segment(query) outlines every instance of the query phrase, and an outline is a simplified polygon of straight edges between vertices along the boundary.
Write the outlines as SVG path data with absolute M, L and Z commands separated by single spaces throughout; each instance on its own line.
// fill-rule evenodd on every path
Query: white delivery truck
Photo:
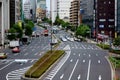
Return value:
M 10 41 L 9 46 L 10 48 L 19 47 L 20 46 L 19 41 Z

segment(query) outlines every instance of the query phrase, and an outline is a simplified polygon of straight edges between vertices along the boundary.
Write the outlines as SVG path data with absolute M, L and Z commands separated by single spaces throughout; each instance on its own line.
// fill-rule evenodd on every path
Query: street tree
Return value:
M 10 28 L 8 31 L 7 35 L 7 39 L 10 40 L 15 40 L 16 38 L 16 33 L 15 35 L 16 31 L 14 28 Z
M 115 46 L 120 46 L 120 36 L 118 36 L 118 37 L 114 39 L 113 44 Z
M 81 36 L 85 37 L 90 33 L 87 33 L 91 31 L 90 30 L 89 26 L 85 25 L 86 24 L 81 24 L 77 29 L 75 33 L 76 36 Z
M 23 32 L 22 26 L 17 23 L 15 23 L 13 27 L 16 31 L 16 35 L 17 33 L 16 38 L 20 38 L 18 39 L 22 38 Z
M 32 26 L 31 28 L 30 24 L 26 24 L 25 27 L 25 33 L 24 34 L 28 36 L 31 36 L 32 34 Z

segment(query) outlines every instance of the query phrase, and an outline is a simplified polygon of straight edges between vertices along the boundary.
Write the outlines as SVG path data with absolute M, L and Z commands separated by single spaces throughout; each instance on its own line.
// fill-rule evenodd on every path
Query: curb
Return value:
M 46 72 L 44 73 L 38 78 L 29 78 L 25 77 L 25 76 L 24 74 L 21 78 L 21 80 L 43 80 L 44 77 L 49 73 L 51 69 L 55 67 L 60 60 L 67 54 L 65 53 L 56 61 L 54 61 L 56 62 L 52 64 L 48 69 L 49 70 L 44 71 Z
M 105 57 L 107 60 L 110 66 L 111 70 L 111 79 L 114 80 L 115 77 L 115 80 L 116 80 L 115 75 L 115 68 L 108 58 L 109 58 L 109 56 L 105 56 Z

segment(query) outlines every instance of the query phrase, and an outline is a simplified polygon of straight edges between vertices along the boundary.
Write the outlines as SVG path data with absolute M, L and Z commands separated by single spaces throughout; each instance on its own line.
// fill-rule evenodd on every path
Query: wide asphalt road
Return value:
M 108 52 L 103 50 L 102 50 L 95 45 L 93 44 L 78 42 L 71 42 L 67 41 L 69 42 L 63 42 L 61 47 L 59 49 L 65 48 L 63 46 L 69 45 L 70 49 L 70 53 L 71 52 L 69 57 L 63 65 L 62 64 L 62 63 L 58 65 L 61 66 L 61 65 L 63 66 L 57 69 L 56 68 L 56 72 L 54 69 L 52 70 L 51 71 L 44 79 L 45 80 L 112 80 L 112 76 L 111 69 L 110 65 L 106 58 L 107 55 L 108 57 Z
M 20 51 L 21 49 L 20 53 L 13 53 L 12 54 L 11 49 L 7 48 L 8 49 L 3 50 L 3 52 L 7 53 L 8 58 L 3 60 L 0 60 L 0 80 L 20 80 L 21 75 L 24 74 L 25 70 L 29 69 L 27 67 L 31 66 L 34 63 L 48 50 L 50 50 L 50 40 L 51 42 L 50 38 L 51 40 L 50 36 L 47 37 L 40 35 L 40 37 L 36 37 L 32 38 L 31 43 L 28 45 L 26 45 L 20 46 Z M 26 63 L 22 64 L 21 64 L 15 61 L 17 60 L 23 60 L 27 61 Z M 37 28 L 37 32 L 41 33 L 43 29 L 40 29 L 38 26 Z

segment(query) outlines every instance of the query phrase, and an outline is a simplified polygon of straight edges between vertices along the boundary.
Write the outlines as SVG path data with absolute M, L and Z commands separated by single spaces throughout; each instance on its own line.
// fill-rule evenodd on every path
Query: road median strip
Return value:
M 46 54 L 35 63 L 24 75 L 26 78 L 38 78 L 47 71 L 47 70 L 53 63 L 54 65 L 54 61 L 55 62 L 66 52 L 62 50 L 54 50 L 54 52 L 53 50 L 51 54 L 51 51 L 46 52 Z

